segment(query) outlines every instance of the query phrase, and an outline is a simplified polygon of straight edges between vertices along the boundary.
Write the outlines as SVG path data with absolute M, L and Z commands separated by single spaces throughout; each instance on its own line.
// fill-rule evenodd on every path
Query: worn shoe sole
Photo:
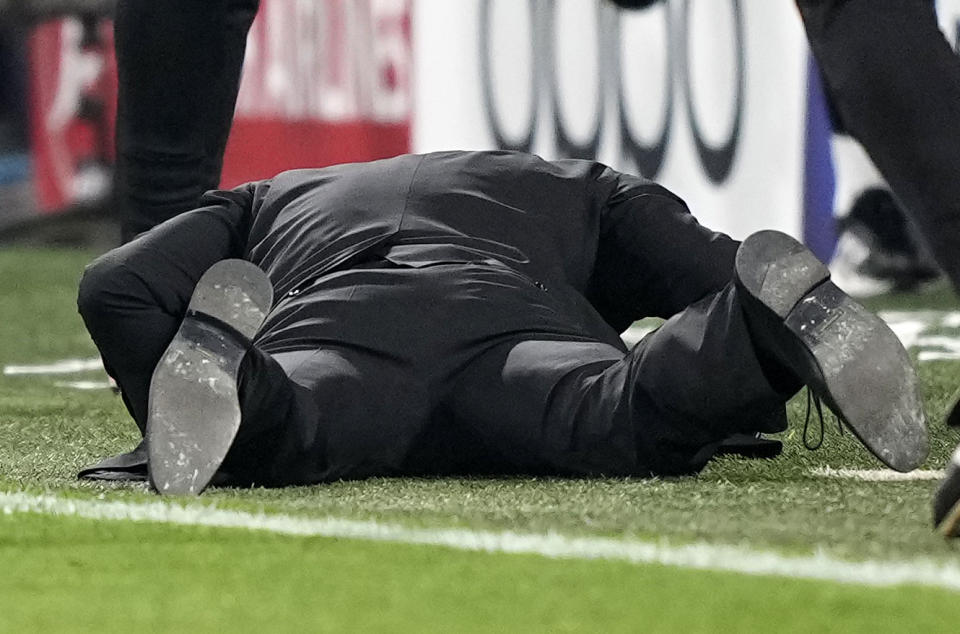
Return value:
M 239 429 L 241 418 L 238 390 L 238 376 L 241 362 L 252 338 L 263 322 L 272 302 L 272 287 L 266 275 L 252 263 L 234 259 L 219 262 L 206 271 L 197 284 L 181 326 L 156 367 L 150 385 L 146 434 L 150 484 L 161 495 L 197 495 L 206 487 L 221 465 Z
M 739 248 L 735 263 L 738 285 L 747 292 L 745 301 L 766 311 L 769 323 L 780 326 L 773 354 L 815 391 L 873 455 L 892 469 L 907 472 L 920 465 L 928 454 L 928 436 L 915 372 L 908 355 L 897 337 L 881 319 L 853 300 L 829 281 L 829 271 L 807 248 L 789 236 L 775 231 L 764 231 L 749 236 Z

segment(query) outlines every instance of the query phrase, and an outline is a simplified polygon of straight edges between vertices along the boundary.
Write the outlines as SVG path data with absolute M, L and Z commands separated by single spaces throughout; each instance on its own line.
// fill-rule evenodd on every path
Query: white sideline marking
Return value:
M 67 374 L 87 371 L 102 370 L 103 366 L 99 356 L 98 358 L 82 359 L 68 359 L 46 364 L 28 365 L 8 365 L 3 368 L 3 375 L 23 375 L 46 374 Z
M 0 494 L 0 506 L 4 514 L 33 513 L 101 520 L 146 521 L 181 525 L 247 529 L 299 536 L 316 536 L 447 547 L 461 550 L 518 554 L 535 554 L 551 558 L 615 560 L 641 564 L 657 564 L 684 568 L 821 580 L 872 586 L 915 584 L 960 590 L 960 567 L 953 563 L 918 558 L 898 561 L 844 561 L 821 551 L 805 556 L 792 556 L 744 547 L 695 543 L 686 545 L 595 537 L 575 537 L 552 533 L 544 534 L 471 530 L 458 528 L 442 529 L 409 528 L 393 524 L 328 517 L 315 519 L 284 515 L 270 515 L 218 509 L 212 506 L 171 504 L 161 501 L 144 503 L 80 500 L 13 492 Z
M 848 469 L 844 468 L 836 469 L 828 467 L 818 467 L 810 471 L 811 475 L 822 477 L 853 479 L 872 482 L 891 481 L 940 480 L 946 473 L 942 470 L 916 470 L 906 473 L 899 472 L 887 469 Z
M 919 361 L 924 362 L 938 360 L 953 360 L 960 359 L 960 337 L 947 334 L 924 334 L 931 330 L 960 328 L 960 312 L 953 311 L 920 310 L 918 311 L 882 311 L 877 314 L 884 319 L 899 339 L 905 348 L 917 350 Z M 632 326 L 622 333 L 621 338 L 628 347 L 634 346 L 646 335 L 655 330 L 657 326 L 642 325 Z
M 919 311 L 882 311 L 877 314 L 888 323 L 906 348 L 921 348 L 917 356 L 920 361 L 951 359 L 960 359 L 960 338 L 943 335 L 923 335 L 924 331 L 933 328 L 960 328 L 960 312 L 923 310 Z M 90 359 L 67 359 L 45 364 L 25 365 L 8 365 L 3 368 L 3 375 L 17 375 L 64 374 L 100 370 L 104 369 L 99 358 Z M 620 337 L 630 348 L 659 326 L 642 325 L 629 327 Z M 70 385 L 79 389 L 93 389 Z M 931 351 L 923 348 L 937 348 Z
M 81 390 L 99 390 L 110 389 L 113 387 L 110 381 L 59 381 L 54 383 L 54 387 L 63 387 Z

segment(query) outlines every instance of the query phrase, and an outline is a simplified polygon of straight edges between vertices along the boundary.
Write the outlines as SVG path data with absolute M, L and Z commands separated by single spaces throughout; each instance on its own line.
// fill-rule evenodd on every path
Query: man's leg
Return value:
M 272 304 L 272 287 L 265 273 L 252 263 L 238 259 L 221 260 L 206 271 L 195 287 L 183 321 L 153 372 L 150 385 L 146 431 L 150 480 L 156 490 L 166 493 L 198 493 L 219 469 L 238 432 L 241 420 L 240 377 L 242 364 Z
M 406 473 L 405 463 L 413 445 L 424 432 L 430 413 L 426 389 L 406 364 L 367 350 L 351 346 L 326 344 L 312 349 L 266 353 L 254 346 L 245 363 L 240 388 L 243 417 L 237 439 L 222 465 L 226 481 L 271 486 L 314 484 L 320 482 Z
M 733 275 L 735 254 L 739 243 L 723 234 L 712 231 L 698 223 L 683 202 L 665 191 L 660 195 L 647 195 L 639 202 L 633 199 L 608 208 L 602 220 L 594 269 L 586 294 L 591 303 L 610 325 L 620 332 L 637 319 L 653 316 L 668 318 L 701 299 L 718 292 L 726 286 Z M 736 434 L 722 443 L 721 452 L 750 456 L 767 457 L 778 455 L 782 448 L 780 441 L 761 437 L 755 434 Z M 769 433 L 783 431 L 787 425 L 785 409 L 770 411 L 770 420 L 760 428 Z
M 328 481 L 407 473 L 409 455 L 429 424 L 430 408 L 426 390 L 406 364 L 389 360 L 367 350 L 337 345 L 268 354 L 256 345 L 235 345 L 233 351 L 246 351 L 239 369 L 229 376 L 214 370 L 215 384 L 177 370 L 185 357 L 161 360 L 152 387 L 148 431 L 151 481 L 161 494 L 199 494 L 209 483 L 272 486 L 302 485 Z M 171 349 L 181 337 L 203 348 L 205 336 L 191 338 L 182 327 Z M 220 328 L 220 337 L 230 339 L 232 328 Z
M 452 410 L 516 471 L 555 472 L 571 475 L 670 475 L 694 473 L 704 466 L 718 443 L 734 433 L 760 431 L 773 410 L 781 409 L 796 385 L 782 392 L 770 386 L 756 358 L 733 286 L 693 305 L 672 318 L 627 354 L 607 344 L 526 338 L 507 341 L 485 352 L 464 370 L 453 393 Z
M 218 187 L 222 161 L 237 96 L 247 34 L 258 7 L 258 0 L 120 0 L 117 7 L 115 41 L 118 70 L 117 156 L 116 182 L 117 202 L 122 217 L 122 232 L 125 241 L 173 216 L 195 207 L 202 192 Z
M 463 371 L 452 397 L 453 411 L 521 470 L 552 470 L 573 474 L 605 473 L 609 475 L 694 473 L 706 463 L 717 443 L 732 433 L 758 431 L 805 381 L 822 394 L 873 453 L 892 467 L 912 470 L 926 454 L 926 436 L 914 375 L 902 347 L 881 321 L 847 301 L 834 302 L 822 265 L 812 266 L 810 253 L 784 235 L 767 233 L 748 240 L 740 249 L 736 269 L 738 281 L 678 313 L 626 355 L 609 345 L 524 339 L 505 342 L 481 355 Z M 874 367 L 875 358 L 891 358 L 891 363 Z
M 712 231 L 698 223 L 685 204 L 664 190 L 663 195 L 648 195 L 629 200 L 606 209 L 602 218 L 594 270 L 585 295 L 598 312 L 616 329 L 621 332 L 635 320 L 647 317 L 669 318 L 693 303 L 724 288 L 733 275 L 734 259 L 739 243 L 726 235 Z
M 302 365 L 295 354 L 280 355 L 286 367 L 250 343 L 265 311 L 269 309 L 269 285 L 263 273 L 243 260 L 218 260 L 213 253 L 227 254 L 236 250 L 227 242 L 218 245 L 216 236 L 224 237 L 217 214 L 204 210 L 182 216 L 110 253 L 89 267 L 81 284 L 79 302 L 81 313 L 110 373 L 118 381 L 125 404 L 140 429 L 151 439 L 151 461 L 160 465 L 155 483 L 162 491 L 177 491 L 181 483 L 170 477 L 171 466 L 162 464 L 169 458 L 194 466 L 218 451 L 209 473 L 200 474 L 207 480 L 214 475 L 226 451 L 229 472 L 221 475 L 222 481 L 265 484 L 305 482 L 316 469 L 316 410 L 311 393 L 288 378 L 287 367 Z M 140 479 L 146 476 L 147 446 L 145 441 L 132 452 L 107 459 L 81 472 L 81 476 L 99 479 Z M 302 458 L 304 453 L 311 454 L 309 464 L 302 461 L 285 473 L 274 469 L 278 458 Z M 196 443 L 181 443 L 184 425 L 188 433 L 209 432 Z M 248 423 L 234 443 L 242 411 Z M 222 247 L 207 253 L 205 246 Z M 176 451 L 168 452 L 172 440 Z
M 141 431 L 145 430 L 149 382 L 155 366 L 179 327 L 196 283 L 208 268 L 222 259 L 239 256 L 242 251 L 241 239 L 225 211 L 217 209 L 204 209 L 185 214 L 150 233 L 102 256 L 88 267 L 81 281 L 78 296 L 78 309 L 103 359 L 107 371 L 118 383 L 125 404 Z

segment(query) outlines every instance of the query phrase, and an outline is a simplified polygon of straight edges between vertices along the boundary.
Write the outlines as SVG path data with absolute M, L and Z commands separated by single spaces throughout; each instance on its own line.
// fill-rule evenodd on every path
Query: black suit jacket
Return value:
M 599 240 L 640 207 L 667 206 L 672 214 L 689 215 L 682 201 L 663 187 L 641 177 L 620 173 L 602 164 L 581 160 L 549 161 L 524 153 L 451 151 L 419 155 L 406 155 L 378 161 L 284 172 L 271 179 L 248 184 L 233 190 L 207 193 L 203 202 L 221 213 L 234 230 L 233 250 L 222 257 L 243 257 L 264 268 L 274 285 L 277 297 L 295 293 L 321 276 L 375 254 L 408 265 L 496 259 L 530 278 L 551 286 L 568 285 L 584 295 L 595 295 L 589 284 L 596 270 Z M 637 315 L 617 315 L 614 309 L 603 311 L 604 297 L 595 298 L 607 321 L 621 330 Z

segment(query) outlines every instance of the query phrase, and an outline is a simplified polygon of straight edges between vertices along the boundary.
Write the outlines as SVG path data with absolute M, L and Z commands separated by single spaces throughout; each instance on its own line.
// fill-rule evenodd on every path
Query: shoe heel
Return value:
M 190 311 L 212 317 L 216 320 L 229 325 L 249 340 L 255 335 L 271 306 L 272 298 L 272 287 L 268 278 L 256 265 L 243 260 L 231 259 L 216 263 L 205 272 L 191 299 L 189 307 Z
M 788 235 L 775 231 L 761 231 L 750 236 L 741 244 L 736 256 L 735 264 L 739 281 L 749 293 L 781 318 L 785 318 L 801 299 L 813 288 L 830 278 L 829 270 L 803 245 Z

